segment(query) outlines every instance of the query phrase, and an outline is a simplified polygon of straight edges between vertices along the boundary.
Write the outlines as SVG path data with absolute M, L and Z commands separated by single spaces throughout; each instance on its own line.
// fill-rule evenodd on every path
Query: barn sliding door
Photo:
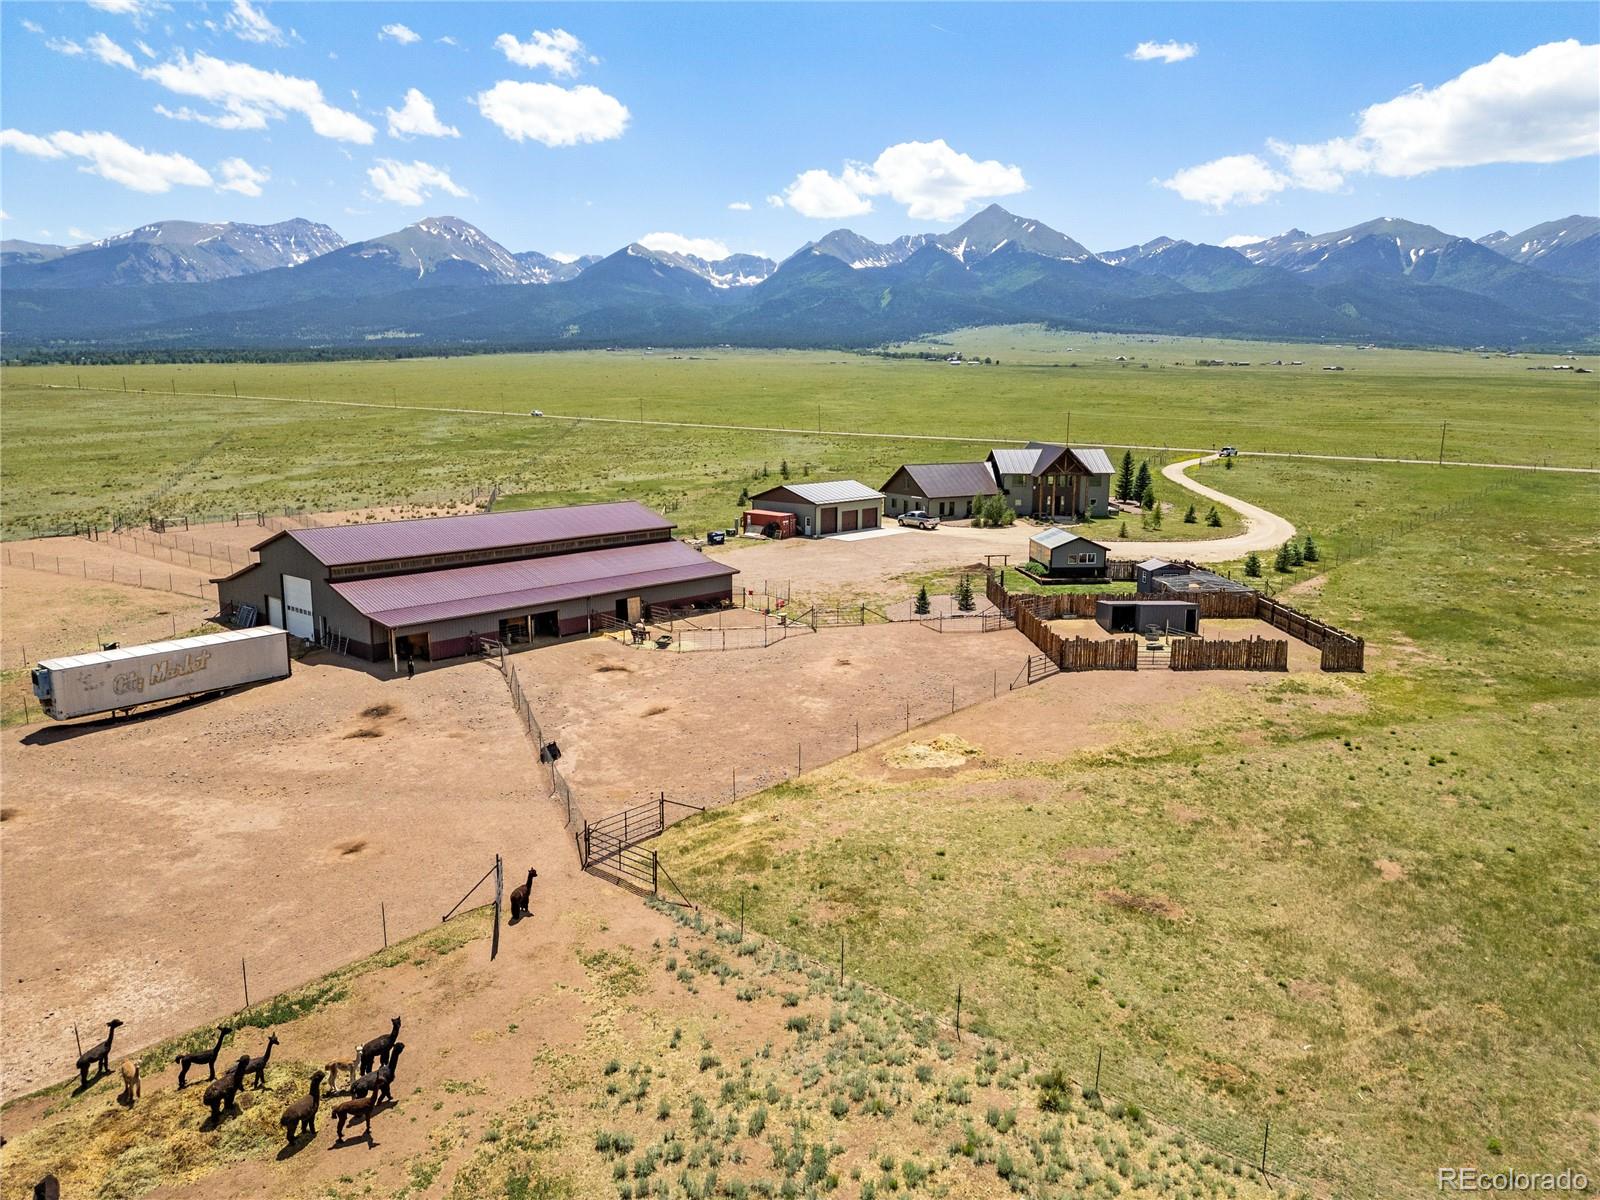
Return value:
M 309 580 L 284 574 L 282 578 L 286 628 L 290 635 L 308 640 L 315 640 L 315 627 L 311 584 Z

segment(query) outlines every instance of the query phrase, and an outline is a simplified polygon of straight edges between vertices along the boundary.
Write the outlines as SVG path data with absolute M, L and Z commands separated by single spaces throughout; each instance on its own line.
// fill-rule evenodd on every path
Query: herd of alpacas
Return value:
M 300 1136 L 314 1136 L 324 1080 L 328 1082 L 330 1095 L 337 1091 L 340 1074 L 348 1081 L 348 1098 L 336 1103 L 331 1111 L 337 1122 L 335 1145 L 345 1142 L 345 1127 L 359 1125 L 366 1140 L 371 1141 L 371 1120 L 380 1103 L 392 1102 L 392 1086 L 404 1043 L 398 1040 L 402 1017 L 394 1016 L 389 1031 L 358 1046 L 349 1060 L 334 1060 L 310 1075 L 308 1094 L 286 1106 L 280 1118 L 288 1146 L 293 1147 Z M 255 1089 L 263 1089 L 273 1049 L 281 1040 L 270 1029 L 261 1055 L 242 1054 L 218 1076 L 217 1063 L 225 1041 L 234 1029 L 219 1025 L 215 1044 L 206 1050 L 175 1055 L 174 1062 L 178 1069 L 177 1090 L 186 1089 L 190 1070 L 205 1067 L 208 1079 L 202 1097 L 213 1126 L 234 1109 L 236 1097 L 247 1081 L 252 1081 Z M 105 1039 L 82 1053 L 76 1061 L 81 1091 L 108 1073 L 113 1039 L 123 1021 L 111 1020 Z M 118 1102 L 130 1107 L 142 1094 L 139 1063 L 131 1059 L 123 1061 L 119 1069 L 123 1085 Z

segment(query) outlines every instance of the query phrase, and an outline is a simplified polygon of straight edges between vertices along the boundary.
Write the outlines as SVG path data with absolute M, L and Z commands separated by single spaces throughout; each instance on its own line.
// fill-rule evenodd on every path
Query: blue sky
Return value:
M 652 233 L 780 257 L 837 225 L 882 240 L 910 231 L 947 228 L 992 199 L 1102 250 L 1164 235 L 1216 242 L 1298 226 L 1316 233 L 1378 216 L 1403 216 L 1471 236 L 1598 208 L 1600 105 L 1595 86 L 1600 9 L 1591 4 L 776 5 L 272 4 L 96 0 L 91 4 L 7 2 L 0 14 L 1 205 L 5 237 L 73 243 L 164 218 L 266 222 L 301 216 L 328 223 L 355 241 L 446 211 L 471 221 L 513 250 L 608 252 Z

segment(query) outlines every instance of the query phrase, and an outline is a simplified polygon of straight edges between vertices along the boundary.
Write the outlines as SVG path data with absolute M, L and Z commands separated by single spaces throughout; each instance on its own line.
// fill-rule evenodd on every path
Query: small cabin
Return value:
M 1029 540 L 1029 557 L 1035 568 L 1035 573 L 1062 579 L 1103 579 L 1106 572 L 1107 547 L 1062 528 L 1049 528 L 1032 535 Z

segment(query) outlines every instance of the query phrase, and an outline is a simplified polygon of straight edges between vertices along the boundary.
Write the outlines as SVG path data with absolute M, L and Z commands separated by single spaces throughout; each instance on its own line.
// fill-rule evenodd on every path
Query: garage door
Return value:
M 853 509 L 848 509 L 842 511 L 842 530 L 847 531 L 852 531 L 856 530 L 858 526 L 859 510 Z
M 861 510 L 862 527 L 867 529 L 879 527 L 879 510 L 875 508 Z
M 314 641 L 315 631 L 311 585 L 309 580 L 287 575 L 282 575 L 286 628 L 290 635 Z

